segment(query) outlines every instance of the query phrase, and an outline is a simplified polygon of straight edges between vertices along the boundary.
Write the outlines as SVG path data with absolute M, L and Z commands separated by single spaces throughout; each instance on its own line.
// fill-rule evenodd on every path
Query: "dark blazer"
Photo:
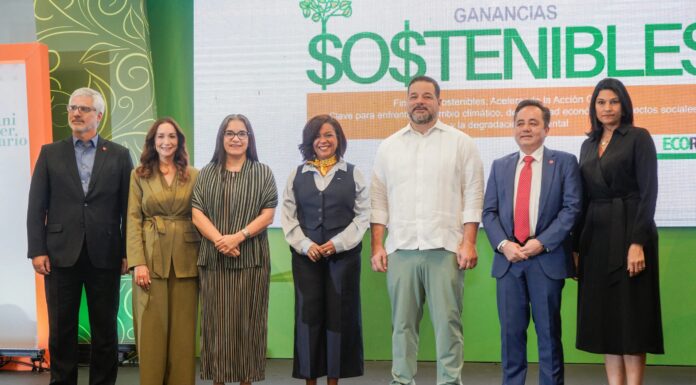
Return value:
M 570 253 L 570 242 L 569 235 L 581 211 L 582 187 L 577 160 L 574 155 L 545 148 L 543 157 L 541 187 L 538 218 L 534 237 L 543 244 L 546 250 L 533 258 L 538 258 L 544 272 L 550 279 L 562 279 L 571 276 L 573 271 Z M 508 270 L 511 264 L 497 248 L 501 241 L 513 239 L 514 212 L 513 208 L 516 165 L 519 159 L 519 151 L 493 161 L 484 199 L 483 221 L 487 236 L 495 252 L 491 275 L 497 278 L 502 277 Z
M 66 267 L 74 265 L 80 255 L 84 240 L 93 266 L 100 268 L 119 268 L 125 255 L 125 230 L 130 172 L 133 167 L 129 151 L 124 147 L 104 139 L 99 136 L 88 192 L 84 194 L 78 173 L 72 137 L 42 146 L 31 180 L 27 218 L 28 240 L 28 258 L 48 254 L 51 266 Z

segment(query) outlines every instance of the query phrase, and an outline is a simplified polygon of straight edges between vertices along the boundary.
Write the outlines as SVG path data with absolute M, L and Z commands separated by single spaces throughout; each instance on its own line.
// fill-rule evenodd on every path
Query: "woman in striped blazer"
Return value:
M 203 237 L 198 261 L 200 282 L 201 317 L 201 378 L 219 384 L 230 382 L 247 384 L 264 379 L 270 273 L 270 255 L 266 228 L 272 223 L 277 202 L 277 190 L 270 168 L 258 161 L 253 130 L 249 121 L 243 114 L 233 114 L 224 118 L 218 130 L 215 152 L 211 162 L 201 170 L 194 189 L 192 201 L 192 219 Z

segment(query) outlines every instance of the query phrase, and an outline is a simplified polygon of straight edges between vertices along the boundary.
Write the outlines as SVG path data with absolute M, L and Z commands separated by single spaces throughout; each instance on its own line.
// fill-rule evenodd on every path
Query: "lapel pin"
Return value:
M 107 151 L 107 148 L 108 147 L 104 146 L 100 149 L 103 151 Z
M 553 163 L 554 165 L 554 160 L 552 159 L 547 162 L 552 165 Z

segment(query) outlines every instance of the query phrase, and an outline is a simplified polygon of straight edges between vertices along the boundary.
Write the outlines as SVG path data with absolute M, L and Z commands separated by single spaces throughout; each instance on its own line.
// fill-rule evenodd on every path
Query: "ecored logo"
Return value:
M 662 152 L 658 154 L 658 159 L 696 159 L 696 136 L 662 136 L 661 146 Z

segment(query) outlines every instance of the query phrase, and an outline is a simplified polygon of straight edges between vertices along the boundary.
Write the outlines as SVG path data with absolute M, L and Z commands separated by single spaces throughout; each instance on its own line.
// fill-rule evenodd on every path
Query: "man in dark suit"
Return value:
M 520 151 L 495 160 L 492 166 L 484 198 L 483 221 L 488 238 L 495 251 L 492 274 L 497 280 L 497 301 L 501 328 L 503 385 L 524 384 L 527 370 L 526 345 L 531 306 L 539 347 L 539 385 L 563 384 L 564 378 L 560 312 L 561 294 L 565 278 L 571 276 L 572 266 L 569 241 L 569 235 L 581 210 L 581 183 L 577 161 L 574 155 L 543 147 L 544 140 L 549 131 L 550 110 L 535 100 L 524 100 L 517 106 L 514 117 L 515 138 Z
M 77 384 L 78 336 L 78 317 L 83 285 L 86 291 L 91 331 L 91 344 L 90 385 L 115 384 L 118 363 L 117 316 L 119 301 L 120 275 L 127 272 L 124 241 L 129 181 L 132 164 L 128 149 L 97 136 L 97 128 L 104 114 L 104 100 L 100 93 L 88 88 L 80 88 L 71 95 L 68 107 L 68 117 L 73 136 L 42 147 L 31 181 L 27 219 L 28 255 L 36 272 L 44 275 L 49 323 L 49 349 L 51 361 L 51 384 Z

